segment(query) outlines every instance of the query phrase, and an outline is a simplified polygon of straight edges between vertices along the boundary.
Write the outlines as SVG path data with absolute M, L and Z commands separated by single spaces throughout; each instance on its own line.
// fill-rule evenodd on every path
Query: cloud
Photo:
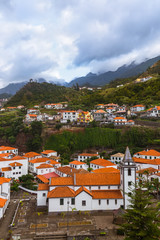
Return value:
M 121 65 L 129 63 L 133 61 L 140 62 L 147 58 L 151 58 L 160 55 L 160 20 L 159 16 L 160 8 L 159 0 L 143 0 L 139 1 L 117 0 L 113 1 L 107 0 L 81 0 L 77 1 L 73 0 L 7 0 L 0 0 L 0 77 L 1 85 L 6 85 L 8 82 L 25 80 L 42 76 L 48 79 L 61 78 L 59 79 L 71 80 L 76 77 L 84 75 L 91 71 L 96 72 L 102 72 L 110 70 L 114 70 Z

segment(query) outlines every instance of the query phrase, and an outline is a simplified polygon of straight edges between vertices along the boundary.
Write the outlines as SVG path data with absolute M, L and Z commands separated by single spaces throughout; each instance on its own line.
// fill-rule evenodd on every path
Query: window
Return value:
M 15 167 L 12 168 L 15 169 Z
M 15 173 L 16 172 L 13 172 L 13 176 Z
M 41 196 L 45 197 L 46 195 L 46 193 L 42 193 L 44 194 Z
M 86 201 L 84 200 L 82 200 L 82 206 L 86 206 Z
M 71 205 L 75 205 L 75 198 L 72 198 L 71 201 Z
M 130 197 L 131 196 L 131 192 L 128 192 L 128 196 Z
M 128 186 L 131 186 L 132 182 L 130 182 L 132 181 L 128 182 Z
M 131 176 L 131 169 L 129 167 L 128 172 L 128 176 Z
M 21 166 L 19 166 L 19 169 L 21 169 Z
M 107 205 L 109 205 L 109 199 L 107 199 Z
M 108 186 L 108 189 L 110 189 L 110 186 Z
M 99 191 L 101 187 L 99 185 L 98 187 Z
M 60 199 L 60 205 L 64 205 L 64 199 Z
M 101 200 L 98 200 L 99 205 L 101 205 Z
M 18 174 L 18 172 L 15 173 Z
M 117 199 L 115 199 L 115 205 L 117 205 Z
M 21 174 L 21 172 L 18 173 Z

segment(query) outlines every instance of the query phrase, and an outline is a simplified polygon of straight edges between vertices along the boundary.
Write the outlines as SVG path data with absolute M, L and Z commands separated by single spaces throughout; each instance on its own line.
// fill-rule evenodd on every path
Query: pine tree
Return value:
M 124 232 L 125 236 L 125 240 L 159 240 L 160 232 L 160 227 L 159 229 L 160 224 L 159 222 L 160 218 L 159 205 L 156 205 L 152 197 L 149 192 L 150 191 L 146 191 L 142 190 L 142 185 L 138 185 L 140 186 L 136 186 L 136 190 L 134 190 L 130 196 L 130 206 L 126 211 L 124 215 L 124 217 L 125 223 L 121 226 Z

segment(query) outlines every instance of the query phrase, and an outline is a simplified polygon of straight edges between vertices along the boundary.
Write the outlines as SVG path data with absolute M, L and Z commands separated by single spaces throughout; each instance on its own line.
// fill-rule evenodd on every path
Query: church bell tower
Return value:
M 121 184 L 121 188 L 123 192 L 124 202 L 124 209 L 127 209 L 129 204 L 129 195 L 131 191 L 135 188 L 136 180 L 136 165 L 132 158 L 128 147 L 127 146 L 123 160 L 120 165 L 120 174 Z

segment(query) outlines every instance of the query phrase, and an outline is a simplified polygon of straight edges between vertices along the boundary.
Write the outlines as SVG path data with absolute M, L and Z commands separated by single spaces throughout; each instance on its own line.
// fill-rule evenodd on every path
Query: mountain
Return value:
M 12 83 L 9 84 L 5 87 L 0 89 L 0 94 L 6 93 L 10 95 L 13 95 L 17 93 L 15 92 L 17 92 L 29 82 L 26 81 L 22 81 L 24 82 Z M 32 80 L 40 83 L 46 82 L 53 83 L 51 84 L 56 84 L 60 86 L 65 86 L 67 83 L 63 80 L 59 79 L 55 79 L 53 80 L 47 81 L 43 78 L 39 78 L 34 80 Z
M 109 71 L 99 75 L 91 73 L 87 74 L 86 76 L 77 78 L 71 81 L 68 85 L 70 87 L 77 84 L 77 82 L 79 86 L 89 85 L 90 86 L 101 86 L 105 85 L 114 80 L 120 78 L 127 78 L 131 77 L 136 76 L 143 73 L 144 72 L 151 66 L 159 60 L 160 60 L 160 56 L 153 58 L 145 61 L 139 64 L 137 64 L 134 62 L 129 65 L 124 65 L 120 67 L 115 71 Z
M 80 94 L 81 93 L 71 88 L 67 88 L 63 86 L 58 86 L 54 84 L 45 82 L 40 83 L 38 82 L 31 81 L 28 83 L 19 90 L 15 95 L 11 97 L 6 106 L 14 106 L 23 105 L 27 107 L 31 107 L 37 104 L 52 103 L 67 101 L 71 101 L 75 99 L 78 100 Z

